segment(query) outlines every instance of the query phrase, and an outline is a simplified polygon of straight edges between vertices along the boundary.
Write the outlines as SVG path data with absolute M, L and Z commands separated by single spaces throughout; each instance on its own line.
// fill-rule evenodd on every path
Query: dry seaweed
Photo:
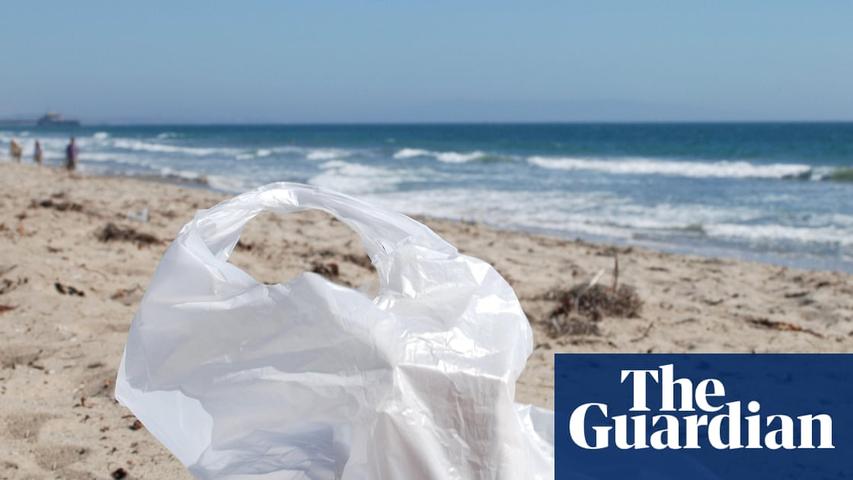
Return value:
M 604 272 L 600 271 L 591 281 L 575 285 L 567 290 L 554 290 L 545 295 L 546 299 L 558 301 L 557 305 L 548 316 L 546 324 L 548 332 L 552 337 L 563 335 L 599 335 L 599 330 L 596 323 L 606 316 L 628 318 L 639 317 L 643 303 L 633 286 L 619 284 L 619 267 L 618 258 L 614 257 L 613 284 L 609 287 L 597 284 Z
M 33 200 L 32 199 L 30 207 L 33 208 L 46 208 L 56 210 L 62 212 L 68 211 L 79 212 L 83 212 L 83 206 L 79 203 L 68 201 L 62 201 L 51 199 L 46 199 L 41 201 Z
M 162 243 L 158 238 L 151 234 L 140 232 L 131 227 L 120 227 L 111 222 L 98 232 L 97 237 L 101 242 L 122 241 L 136 243 L 139 247 L 144 246 Z
M 14 280 L 3 278 L 5 279 L 0 280 L 0 295 L 8 293 L 23 285 L 28 283 L 28 277 L 20 277 L 13 281 Z
M 54 286 L 57 292 L 64 295 L 77 296 L 81 297 L 85 296 L 85 292 L 70 285 L 64 285 L 59 282 L 55 282 Z
M 557 315 L 573 313 L 590 318 L 597 321 L 606 316 L 623 317 L 631 318 L 639 316 L 642 306 L 642 301 L 634 288 L 627 285 L 618 286 L 615 290 L 601 285 L 589 285 L 585 283 L 576 285 L 558 297 L 559 306 L 552 312 L 552 316 Z
M 600 335 L 600 330 L 597 321 L 590 318 L 574 314 L 557 314 L 551 316 L 546 326 L 548 335 L 553 338 L 565 335 L 576 336 L 596 336 Z
M 576 285 L 567 291 L 552 292 L 551 296 L 558 300 L 558 306 L 549 314 L 546 328 L 551 338 L 563 335 L 600 335 L 597 323 L 606 316 L 621 317 L 638 317 L 642 307 L 642 302 L 634 288 L 627 285 L 617 286 L 615 290 L 611 287 L 584 283 Z
M 375 271 L 375 269 L 369 256 L 365 255 L 346 254 L 343 258 L 346 261 L 352 263 L 368 270 Z
M 819 338 L 823 338 L 823 335 L 815 331 L 792 323 L 781 321 L 776 321 L 765 318 L 747 317 L 746 321 L 754 326 L 773 330 L 782 331 L 805 333 Z
M 140 301 L 144 293 L 142 288 L 139 284 L 133 287 L 124 289 L 119 289 L 110 296 L 111 299 L 119 302 L 127 306 L 134 305 Z
M 311 272 L 321 275 L 331 280 L 334 280 L 338 278 L 340 274 L 340 270 L 338 264 L 334 262 L 323 262 L 315 261 L 312 265 Z
M 254 244 L 246 242 L 241 241 L 243 240 L 238 240 L 237 244 L 235 246 L 235 250 L 240 251 L 251 251 L 255 248 Z

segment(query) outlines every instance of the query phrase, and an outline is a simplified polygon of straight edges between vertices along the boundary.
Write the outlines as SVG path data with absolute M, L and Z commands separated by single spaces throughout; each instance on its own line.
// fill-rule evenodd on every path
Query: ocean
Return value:
M 68 136 L 74 134 L 79 141 L 81 169 L 86 174 L 129 175 L 180 182 L 226 192 L 238 192 L 273 181 L 302 182 L 341 191 L 408 213 L 481 222 L 498 227 L 625 245 L 647 246 L 659 250 L 762 261 L 798 267 L 853 272 L 853 123 L 778 123 L 692 124 L 529 124 L 185 126 L 169 125 L 79 127 L 74 129 L 0 128 L 0 148 L 5 159 L 13 137 L 25 146 L 26 161 L 30 161 L 33 139 L 41 139 L 47 164 L 61 165 Z

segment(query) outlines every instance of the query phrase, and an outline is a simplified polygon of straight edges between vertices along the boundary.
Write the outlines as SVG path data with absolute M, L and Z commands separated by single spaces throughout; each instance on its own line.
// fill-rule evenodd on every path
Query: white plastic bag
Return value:
M 423 479 L 553 479 L 553 413 L 514 404 L 515 383 L 533 347 L 530 326 L 511 287 L 488 263 L 463 255 L 425 226 L 409 218 L 336 193 L 298 184 L 277 183 L 257 189 L 198 213 L 182 230 L 164 255 L 133 322 L 116 383 L 116 396 L 197 478 L 396 480 Z M 227 261 L 245 223 L 264 210 L 285 213 L 314 208 L 334 214 L 359 234 L 380 278 L 380 290 L 376 299 L 308 272 L 279 285 L 264 285 Z

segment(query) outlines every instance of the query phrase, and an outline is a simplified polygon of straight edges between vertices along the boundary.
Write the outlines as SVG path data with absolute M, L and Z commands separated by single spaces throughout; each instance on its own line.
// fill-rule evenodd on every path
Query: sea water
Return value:
M 853 272 L 853 123 L 780 123 L 692 124 L 505 124 L 385 125 L 268 125 L 212 126 L 167 125 L 82 127 L 74 129 L 0 128 L 0 148 L 5 159 L 12 137 L 24 144 L 26 158 L 31 157 L 34 139 L 41 140 L 47 164 L 61 164 L 68 135 L 77 136 L 81 168 L 85 173 L 138 176 L 183 182 L 226 192 L 238 192 L 273 181 L 303 182 L 345 192 L 407 213 L 476 221 L 505 228 L 704 255 L 751 259 L 801 267 Z

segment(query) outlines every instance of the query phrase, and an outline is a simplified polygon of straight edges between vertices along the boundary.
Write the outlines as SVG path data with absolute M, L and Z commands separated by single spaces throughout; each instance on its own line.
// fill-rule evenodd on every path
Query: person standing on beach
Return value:
M 39 140 L 36 140 L 34 146 L 33 161 L 37 164 L 42 166 L 43 158 L 43 154 L 42 147 Z
M 69 171 L 73 171 L 76 169 L 78 156 L 78 149 L 76 145 L 75 138 L 71 136 L 69 143 L 66 148 L 66 169 Z
M 18 142 L 13 138 L 10 143 L 10 156 L 20 164 L 22 153 L 22 148 Z

